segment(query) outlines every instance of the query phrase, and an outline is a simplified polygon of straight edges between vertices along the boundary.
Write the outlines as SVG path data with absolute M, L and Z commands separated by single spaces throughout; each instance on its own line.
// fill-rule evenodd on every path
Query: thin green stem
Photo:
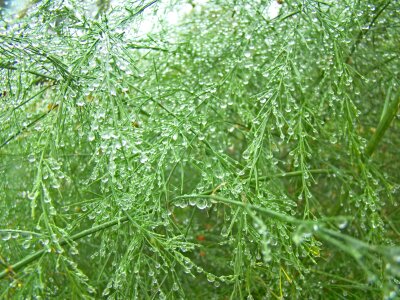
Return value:
M 376 148 L 383 137 L 386 131 L 395 117 L 397 113 L 400 103 L 400 97 L 398 94 L 396 100 L 392 102 L 384 113 L 384 114 L 380 122 L 376 131 L 369 141 L 366 148 L 365 153 L 366 156 L 369 157 L 373 154 L 376 149 Z
M 234 200 L 228 199 L 220 196 L 212 195 L 183 195 L 175 198 L 175 199 L 192 198 L 207 198 L 219 202 L 227 204 L 231 204 L 242 207 L 248 209 L 252 209 L 262 213 L 277 220 L 293 224 L 302 224 L 306 223 L 310 224 L 314 224 L 314 222 L 301 220 L 266 208 L 251 204 Z
M 304 174 L 305 172 L 301 170 L 300 171 L 284 172 L 286 173 L 275 174 L 264 176 L 257 178 L 260 180 L 268 180 L 274 178 L 293 177 L 300 176 Z M 306 172 L 313 174 L 330 174 L 334 172 L 333 170 L 327 169 L 311 169 L 313 170 L 309 170 Z
M 50 80 L 57 81 L 57 78 L 54 77 L 49 75 L 45 74 L 32 70 L 25 70 L 25 72 Z M 14 70 L 21 70 L 16 67 L 9 65 L 4 64 L 0 64 L 0 68 L 3 69 Z
M 125 223 L 129 218 L 125 216 L 126 217 L 119 218 L 88 229 L 80 232 L 68 238 L 61 240 L 59 244 L 61 246 L 67 245 L 71 241 L 75 241 L 92 234 L 103 230 L 119 224 Z M 43 256 L 44 254 L 49 253 L 47 249 L 42 249 L 28 256 L 16 263 L 10 266 L 5 270 L 0 273 L 0 279 L 5 278 L 11 272 L 16 272 L 21 269 Z
M 369 24 L 367 30 L 362 30 L 360 31 L 354 44 L 353 44 L 349 54 L 346 60 L 346 61 L 348 64 L 350 60 L 355 51 L 363 39 L 373 26 L 376 21 L 385 9 L 388 7 L 392 0 L 389 0 L 379 9 L 377 13 L 373 18 Z
M 20 135 L 26 130 L 31 127 L 44 118 L 52 111 L 58 107 L 57 105 L 52 106 L 49 110 L 38 117 L 30 123 L 25 127 L 16 132 L 0 145 L 0 149 L 7 145 L 9 142 L 16 138 Z

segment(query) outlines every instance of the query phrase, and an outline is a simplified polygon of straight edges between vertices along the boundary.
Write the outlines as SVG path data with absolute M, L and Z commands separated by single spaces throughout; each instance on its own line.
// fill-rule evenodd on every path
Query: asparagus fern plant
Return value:
M 45 0 L 32 3 L 15 17 L 2 11 L 0 27 L 0 299 L 98 299 L 198 299 L 206 297 L 213 299 L 394 299 L 399 296 L 400 265 L 399 154 L 400 2 L 388 0 L 351 1 L 243 0 L 195 1 L 54 1 Z M 185 11 L 176 22 L 167 22 L 168 16 L 178 10 Z M 141 23 L 155 24 L 153 31 L 144 33 Z

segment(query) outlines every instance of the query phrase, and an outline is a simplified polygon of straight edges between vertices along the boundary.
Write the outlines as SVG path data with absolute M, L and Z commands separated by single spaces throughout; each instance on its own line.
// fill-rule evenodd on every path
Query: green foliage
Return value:
M 16 19 L 2 14 L 0 41 L 0 297 L 8 299 L 84 299 L 99 298 L 122 299 L 245 299 L 393 299 L 399 296 L 400 265 L 399 154 L 400 144 L 398 107 L 400 99 L 399 83 L 400 5 L 399 1 L 285 1 L 282 5 L 272 1 L 219 0 L 200 4 L 195 1 L 183 1 L 166 4 L 155 1 L 53 1 L 46 0 L 30 5 Z M 168 24 L 162 10 L 183 10 L 187 11 L 177 25 Z M 159 19 L 157 29 L 147 34 L 139 30 L 141 21 Z M 267 13 L 272 5 L 279 7 L 279 15 L 273 18 Z

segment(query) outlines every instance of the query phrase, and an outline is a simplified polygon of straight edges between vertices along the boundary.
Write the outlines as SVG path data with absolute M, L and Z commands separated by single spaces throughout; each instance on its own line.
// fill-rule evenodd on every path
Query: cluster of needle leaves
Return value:
M 349 1 L 285 0 L 159 1 L 155 0 L 113 1 L 35 0 L 15 16 L 0 10 L 0 299 L 202 299 L 395 299 L 400 294 L 400 208 L 399 119 L 400 87 L 400 2 L 392 0 Z M 154 24 L 153 30 L 145 31 L 142 24 Z M 173 15 L 178 21 L 167 21 Z

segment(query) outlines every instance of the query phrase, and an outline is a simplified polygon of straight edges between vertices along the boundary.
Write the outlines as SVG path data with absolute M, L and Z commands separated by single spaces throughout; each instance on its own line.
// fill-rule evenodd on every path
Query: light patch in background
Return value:
M 168 1 L 161 2 L 158 7 L 157 11 L 158 12 L 154 14 L 153 10 L 150 9 L 143 12 L 143 19 L 140 23 L 138 30 L 138 35 L 145 35 L 151 32 L 157 32 L 160 28 L 160 22 L 169 25 L 177 25 L 182 18 L 186 15 L 190 13 L 194 10 L 200 10 L 202 5 L 206 4 L 210 0 L 196 0 L 191 2 L 195 5 L 193 7 L 190 3 L 186 3 L 179 5 L 173 5 L 171 10 L 171 3 Z
M 191 12 L 193 9 L 192 5 L 188 4 L 184 4 L 179 6 L 179 10 L 176 9 L 166 14 L 166 19 L 169 24 L 174 25 L 178 24 L 178 23 L 182 16 Z
M 280 4 L 276 1 L 275 0 L 270 3 L 270 4 L 267 8 L 265 12 L 265 17 L 269 19 L 273 19 L 277 17 L 279 14 L 280 10 L 282 6 L 282 4 Z
M 161 29 L 160 22 L 169 25 L 177 25 L 181 21 L 184 16 L 190 13 L 194 10 L 196 11 L 200 10 L 203 5 L 210 1 L 208 0 L 193 0 L 192 2 L 194 6 L 188 3 L 184 3 L 179 5 L 170 5 L 177 1 L 160 1 L 157 8 L 157 12 L 154 14 L 154 9 L 150 8 L 146 9 L 142 14 L 143 19 L 139 22 L 139 26 L 136 34 L 140 36 L 146 35 L 151 32 L 156 32 Z M 23 9 L 29 4 L 29 0 L 8 0 L 8 5 L 6 10 L 11 14 L 17 13 Z M 124 1 L 118 0 L 112 0 L 110 5 L 115 7 L 123 5 Z M 92 11 L 94 16 L 97 8 L 94 6 Z M 93 0 L 93 5 L 96 3 Z
M 28 5 L 29 1 L 30 0 L 9 0 L 4 2 L 8 5 L 6 5 L 6 12 L 7 10 L 9 14 L 14 14 L 20 11 L 26 7 Z

